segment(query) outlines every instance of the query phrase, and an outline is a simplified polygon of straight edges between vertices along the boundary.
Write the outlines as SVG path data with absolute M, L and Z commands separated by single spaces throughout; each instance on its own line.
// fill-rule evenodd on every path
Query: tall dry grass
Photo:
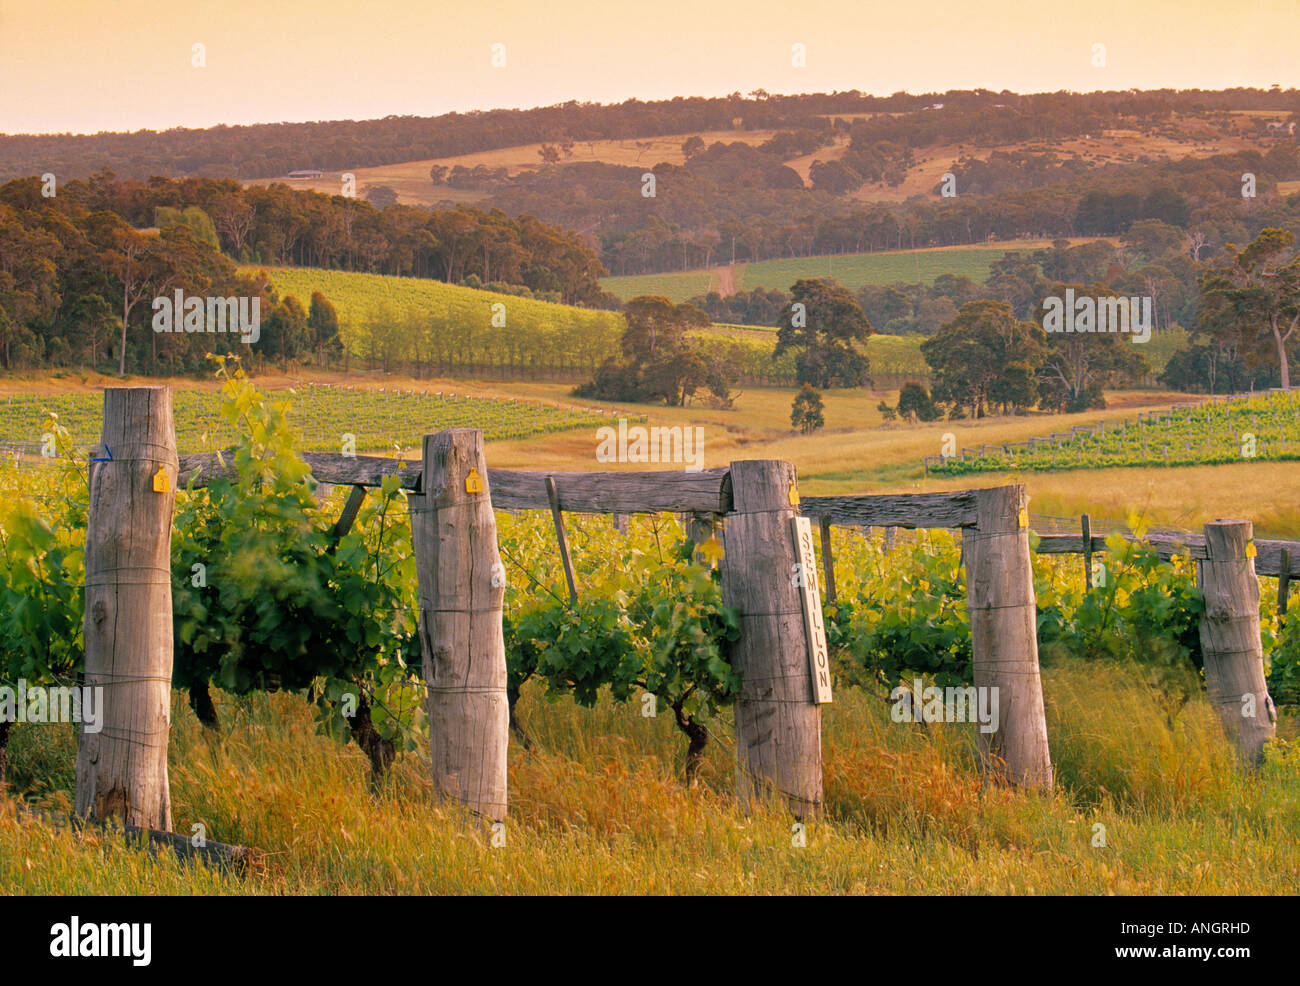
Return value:
M 218 696 L 223 724 L 218 735 L 207 735 L 177 694 L 170 765 L 176 830 L 187 835 L 200 823 L 210 839 L 266 850 L 263 869 L 237 877 L 128 848 L 110 834 L 82 834 L 15 812 L 13 795 L 0 802 L 0 890 L 12 893 L 77 894 L 902 893 L 1270 894 L 1300 892 L 1300 756 L 1288 748 L 1251 776 L 1239 770 L 1205 700 L 1195 699 L 1171 720 L 1158 694 L 1123 668 L 1073 663 L 1044 669 L 1050 735 L 1059 784 L 1054 794 L 1038 795 L 981 782 L 972 725 L 894 724 L 882 693 L 841 686 L 825 717 L 826 811 L 807 826 L 805 847 L 793 845 L 792 820 L 774 803 L 744 812 L 731 797 L 734 751 L 728 722 L 718 721 L 699 783 L 689 790 L 680 779 L 684 745 L 668 717 L 641 718 L 639 703 L 602 702 L 591 711 L 526 690 L 519 709 L 535 744 L 531 752 L 512 745 L 506 845 L 494 849 L 487 828 L 456 808 L 436 803 L 420 755 L 401 757 L 386 790 L 374 798 L 367 791 L 367 764 L 357 750 L 316 734 L 307 705 L 294 695 Z M 33 804 L 64 811 L 70 808 L 74 738 L 69 727 L 15 727 L 9 780 Z M 1282 733 L 1293 741 L 1296 721 L 1285 719 Z

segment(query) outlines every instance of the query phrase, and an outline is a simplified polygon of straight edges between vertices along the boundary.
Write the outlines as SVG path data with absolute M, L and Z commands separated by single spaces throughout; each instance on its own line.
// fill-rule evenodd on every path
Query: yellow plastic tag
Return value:
M 472 467 L 467 476 L 465 482 L 466 493 L 475 494 L 483 492 L 484 487 L 482 478 L 478 473 L 476 469 Z
M 1018 518 L 1020 528 L 1027 528 L 1029 525 L 1029 516 L 1027 510 L 1023 506 L 1020 510 Z
M 1245 552 L 1245 558 L 1253 558 L 1257 556 L 1257 551 L 1256 546 L 1253 540 L 1251 540 L 1246 547 Z
M 170 479 L 164 468 L 160 467 L 153 477 L 153 491 L 163 493 L 170 492 L 172 488 Z
M 789 485 L 788 494 L 788 501 L 791 506 L 799 506 L 800 498 L 795 485 L 792 481 Z
M 705 558 L 711 565 L 715 565 L 723 558 L 725 551 L 721 542 L 715 535 L 711 535 L 706 541 L 697 548 L 697 552 Z

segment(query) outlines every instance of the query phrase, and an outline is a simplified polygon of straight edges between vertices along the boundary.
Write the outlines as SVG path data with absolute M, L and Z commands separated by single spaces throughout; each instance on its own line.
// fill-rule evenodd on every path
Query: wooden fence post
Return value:
M 1050 788 L 1053 780 L 1039 667 L 1036 631 L 1036 606 L 1028 540 L 1028 522 L 1023 485 L 977 490 L 977 528 L 964 534 L 963 542 L 967 587 L 967 603 L 971 626 L 975 687 L 992 689 L 997 702 L 998 730 L 978 733 L 979 751 L 986 764 L 1016 785 Z
M 102 440 L 112 460 L 91 462 L 85 554 L 84 684 L 102 696 L 100 731 L 81 731 L 76 764 L 76 813 L 97 820 L 120 818 L 124 824 L 170 832 L 172 822 L 167 765 L 170 719 L 173 646 L 170 540 L 178 464 L 170 388 L 163 386 L 105 389 Z
M 502 616 L 505 580 L 499 552 L 481 429 L 455 429 L 424 436 L 421 493 L 409 497 L 419 596 L 419 632 L 427 687 L 433 781 L 439 793 L 490 819 L 503 820 L 507 807 L 507 755 L 509 722 Z
M 1254 766 L 1261 761 L 1263 744 L 1276 735 L 1276 714 L 1264 675 L 1259 616 L 1260 591 L 1253 558 L 1253 525 L 1250 521 L 1222 520 L 1205 524 L 1206 557 L 1201 566 L 1205 606 L 1199 627 L 1208 697 L 1243 761 Z
M 730 659 L 743 681 L 734 709 L 737 752 L 737 797 L 747 803 L 768 786 L 780 792 L 797 818 L 817 814 L 822 803 L 821 710 L 814 700 L 800 591 L 793 576 L 797 556 L 790 520 L 796 515 L 797 477 L 792 463 L 772 460 L 746 460 L 731 463 L 733 511 L 726 516 L 721 588 L 724 604 L 741 609 L 741 637 L 730 647 Z

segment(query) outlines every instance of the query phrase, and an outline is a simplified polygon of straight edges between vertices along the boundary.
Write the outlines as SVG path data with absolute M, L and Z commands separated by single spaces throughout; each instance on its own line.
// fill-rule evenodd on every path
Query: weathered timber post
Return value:
M 967 588 L 967 603 L 971 626 L 975 687 L 990 690 L 990 707 L 998 710 L 998 729 L 992 732 L 978 731 L 979 752 L 985 763 L 1015 785 L 1050 788 L 1053 781 L 1036 640 L 1036 607 L 1028 540 L 1028 523 L 1023 485 L 977 490 L 977 529 L 965 532 L 963 543 Z
M 89 502 L 85 551 L 84 684 L 103 700 L 99 732 L 81 731 L 76 764 L 75 813 L 97 820 L 120 819 L 123 824 L 170 832 L 172 821 L 167 764 L 170 719 L 173 642 L 170 541 L 178 463 L 170 388 L 158 386 L 105 389 L 102 440 L 112 460 L 90 463 Z
M 1259 610 L 1260 591 L 1253 558 L 1253 525 L 1250 521 L 1222 520 L 1205 524 L 1207 558 L 1200 564 L 1205 605 L 1200 624 L 1200 637 L 1204 659 L 1204 668 L 1208 697 L 1243 761 L 1254 766 L 1261 761 L 1263 744 L 1276 734 L 1276 714 L 1264 675 Z
M 796 515 L 797 477 L 792 463 L 772 460 L 749 460 L 730 463 L 733 509 L 725 519 L 725 550 L 721 586 L 724 603 L 742 611 L 740 638 L 730 646 L 730 660 L 743 680 L 735 708 L 738 799 L 749 803 L 767 787 L 780 792 L 797 818 L 817 814 L 822 802 L 821 709 L 814 701 L 800 590 L 792 577 L 797 558 L 790 519 Z
M 502 614 L 505 581 L 499 551 L 480 429 L 455 429 L 424 436 L 421 492 L 409 497 L 419 596 L 419 633 L 427 688 L 433 782 L 439 793 L 490 819 L 503 820 L 507 807 L 507 755 L 509 722 Z

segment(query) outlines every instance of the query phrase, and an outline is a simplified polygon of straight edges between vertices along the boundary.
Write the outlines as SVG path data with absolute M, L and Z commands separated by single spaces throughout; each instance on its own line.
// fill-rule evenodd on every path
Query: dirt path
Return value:
M 716 286 L 711 279 L 710 285 L 711 290 L 715 290 L 722 298 L 726 298 L 736 293 L 734 282 L 733 267 L 728 265 L 711 269 L 710 274 L 716 279 Z

